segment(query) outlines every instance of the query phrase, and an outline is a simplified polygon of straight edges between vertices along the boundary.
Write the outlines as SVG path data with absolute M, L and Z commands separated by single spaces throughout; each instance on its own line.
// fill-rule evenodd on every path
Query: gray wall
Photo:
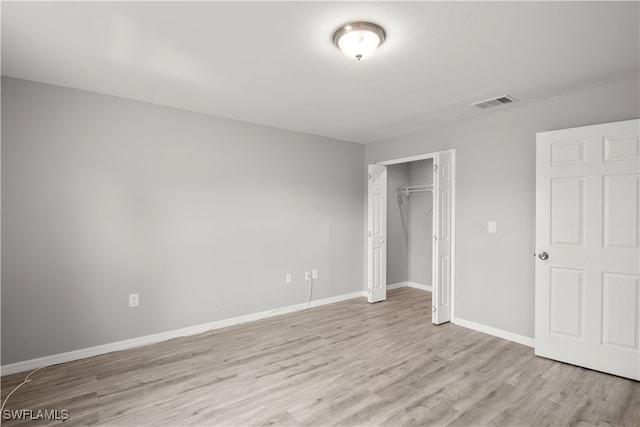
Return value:
M 2 78 L 2 365 L 304 302 L 308 293 L 302 272 L 316 267 L 319 271 L 314 300 L 362 290 L 363 252 L 364 146 L 85 92 L 8 78 Z M 128 309 L 128 293 L 140 292 L 140 307 Z M 285 273 L 294 274 L 294 284 L 285 284 Z
M 534 284 L 535 178 L 535 133 L 539 132 L 635 118 L 640 116 L 639 96 L 640 86 L 637 78 L 613 83 L 535 103 L 517 105 L 513 108 L 486 114 L 476 118 L 366 146 L 365 161 L 369 163 L 440 151 L 452 148 L 456 148 L 456 292 L 455 297 L 456 317 L 529 337 L 534 335 Z M 487 234 L 487 223 L 490 219 L 497 221 L 497 234 Z
M 415 192 L 410 195 L 408 203 L 409 211 L 408 230 L 408 281 L 424 285 L 431 285 L 432 264 L 433 204 L 433 192 Z M 433 184 L 433 158 L 408 163 L 409 185 Z
M 387 171 L 387 283 L 389 285 L 408 281 L 408 231 L 409 209 L 406 196 L 402 198 L 403 203 L 399 205 L 396 189 L 408 185 L 408 164 L 398 164 L 388 166 Z

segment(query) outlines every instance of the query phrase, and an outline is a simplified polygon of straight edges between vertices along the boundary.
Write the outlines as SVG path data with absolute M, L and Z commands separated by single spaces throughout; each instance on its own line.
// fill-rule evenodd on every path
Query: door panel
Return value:
M 557 335 L 563 335 L 575 338 L 582 338 L 583 322 L 583 271 L 579 270 L 556 268 L 552 268 L 550 280 L 550 333 Z
M 639 234 L 639 221 L 638 200 L 640 197 L 640 181 L 638 176 L 628 175 L 616 176 L 604 176 L 604 216 L 603 220 L 604 238 L 604 242 L 605 248 L 610 249 L 638 248 Z
M 567 245 L 582 246 L 583 240 L 584 180 L 580 178 L 551 179 L 551 242 L 555 245 Z
M 371 303 L 386 300 L 386 231 L 387 225 L 386 221 L 387 197 L 387 170 L 385 166 L 377 165 L 368 165 L 368 229 L 367 234 L 368 246 L 367 289 L 368 301 Z
M 640 140 L 637 135 L 628 135 L 622 136 L 605 138 L 604 145 L 604 161 L 607 162 L 622 160 L 637 160 L 640 155 Z
M 439 256 L 440 262 L 439 270 L 441 277 L 439 281 L 438 292 L 438 305 L 440 308 L 441 313 L 444 306 L 445 310 L 449 305 L 449 292 L 445 289 L 442 288 L 451 282 L 450 281 L 449 275 L 450 271 L 450 261 L 449 256 Z M 441 318 L 445 318 L 449 316 L 442 315 Z
M 638 380 L 640 376 L 640 291 L 639 287 L 640 267 L 640 169 L 639 120 L 620 122 L 537 134 L 536 199 L 536 250 L 549 256 L 536 259 L 535 302 L 535 350 L 538 355 Z
M 638 285 L 639 281 L 637 276 L 605 273 L 603 276 L 603 316 L 602 343 L 606 345 L 617 346 L 628 349 L 638 349 L 638 320 L 637 316 L 639 311 L 638 302 L 639 293 Z
M 578 140 L 576 141 L 566 141 L 554 143 L 551 144 L 551 166 L 560 166 L 580 164 L 584 164 L 584 152 L 585 140 Z

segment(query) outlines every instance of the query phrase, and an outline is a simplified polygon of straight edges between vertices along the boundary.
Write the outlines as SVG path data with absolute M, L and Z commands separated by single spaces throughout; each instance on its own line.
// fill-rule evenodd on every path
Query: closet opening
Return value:
M 432 288 L 433 185 L 433 158 L 387 166 L 387 290 L 408 286 L 419 288 L 431 292 Z
M 454 149 L 441 152 L 381 162 L 369 166 L 368 174 L 367 287 L 368 299 L 370 303 L 386 300 L 386 291 L 408 286 L 432 292 L 432 322 L 438 324 L 450 321 L 453 317 L 454 255 Z

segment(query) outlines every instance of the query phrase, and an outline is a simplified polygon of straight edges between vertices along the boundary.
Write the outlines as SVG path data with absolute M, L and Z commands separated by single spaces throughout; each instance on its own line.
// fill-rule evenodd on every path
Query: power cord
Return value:
M 43 366 L 34 370 L 26 376 L 26 378 L 9 393 L 3 402 L 1 407 L 0 408 L 0 414 L 3 411 L 6 404 L 8 400 L 15 391 L 16 391 L 22 386 L 27 383 L 31 381 L 30 377 L 35 373 L 42 369 L 43 369 L 47 366 Z
M 310 302 L 312 297 L 312 293 L 313 287 L 314 282 L 312 277 L 309 277 L 309 290 L 308 299 L 305 308 L 305 310 L 309 308 Z
M 309 289 L 308 298 L 305 307 L 301 309 L 297 309 L 296 312 L 298 312 L 306 310 L 309 308 L 312 297 L 313 289 L 314 282 L 312 276 L 305 280 L 309 280 Z M 264 319 L 281 310 L 279 307 L 268 312 L 259 318 L 254 320 L 255 321 Z

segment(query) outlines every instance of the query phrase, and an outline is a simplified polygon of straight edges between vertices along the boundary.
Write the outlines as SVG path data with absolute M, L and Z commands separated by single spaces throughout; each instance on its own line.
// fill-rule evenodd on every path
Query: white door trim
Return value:
M 376 164 L 387 166 L 404 163 L 428 159 L 434 159 L 438 153 L 451 153 L 452 171 L 452 192 L 451 223 L 451 282 L 450 293 L 451 297 L 450 312 L 450 318 L 452 323 L 454 323 L 455 315 L 455 306 L 456 258 L 456 216 L 455 212 L 456 206 L 456 149 L 449 149 L 435 152 L 412 156 L 387 160 L 376 162 Z M 366 248 L 365 251 L 369 252 Z
M 434 159 L 437 153 L 431 153 L 427 154 L 419 155 L 389 160 L 377 162 L 376 164 L 387 166 L 391 165 L 398 164 L 406 163 L 416 161 L 428 159 Z M 456 151 L 454 150 L 444 150 L 447 151 Z

